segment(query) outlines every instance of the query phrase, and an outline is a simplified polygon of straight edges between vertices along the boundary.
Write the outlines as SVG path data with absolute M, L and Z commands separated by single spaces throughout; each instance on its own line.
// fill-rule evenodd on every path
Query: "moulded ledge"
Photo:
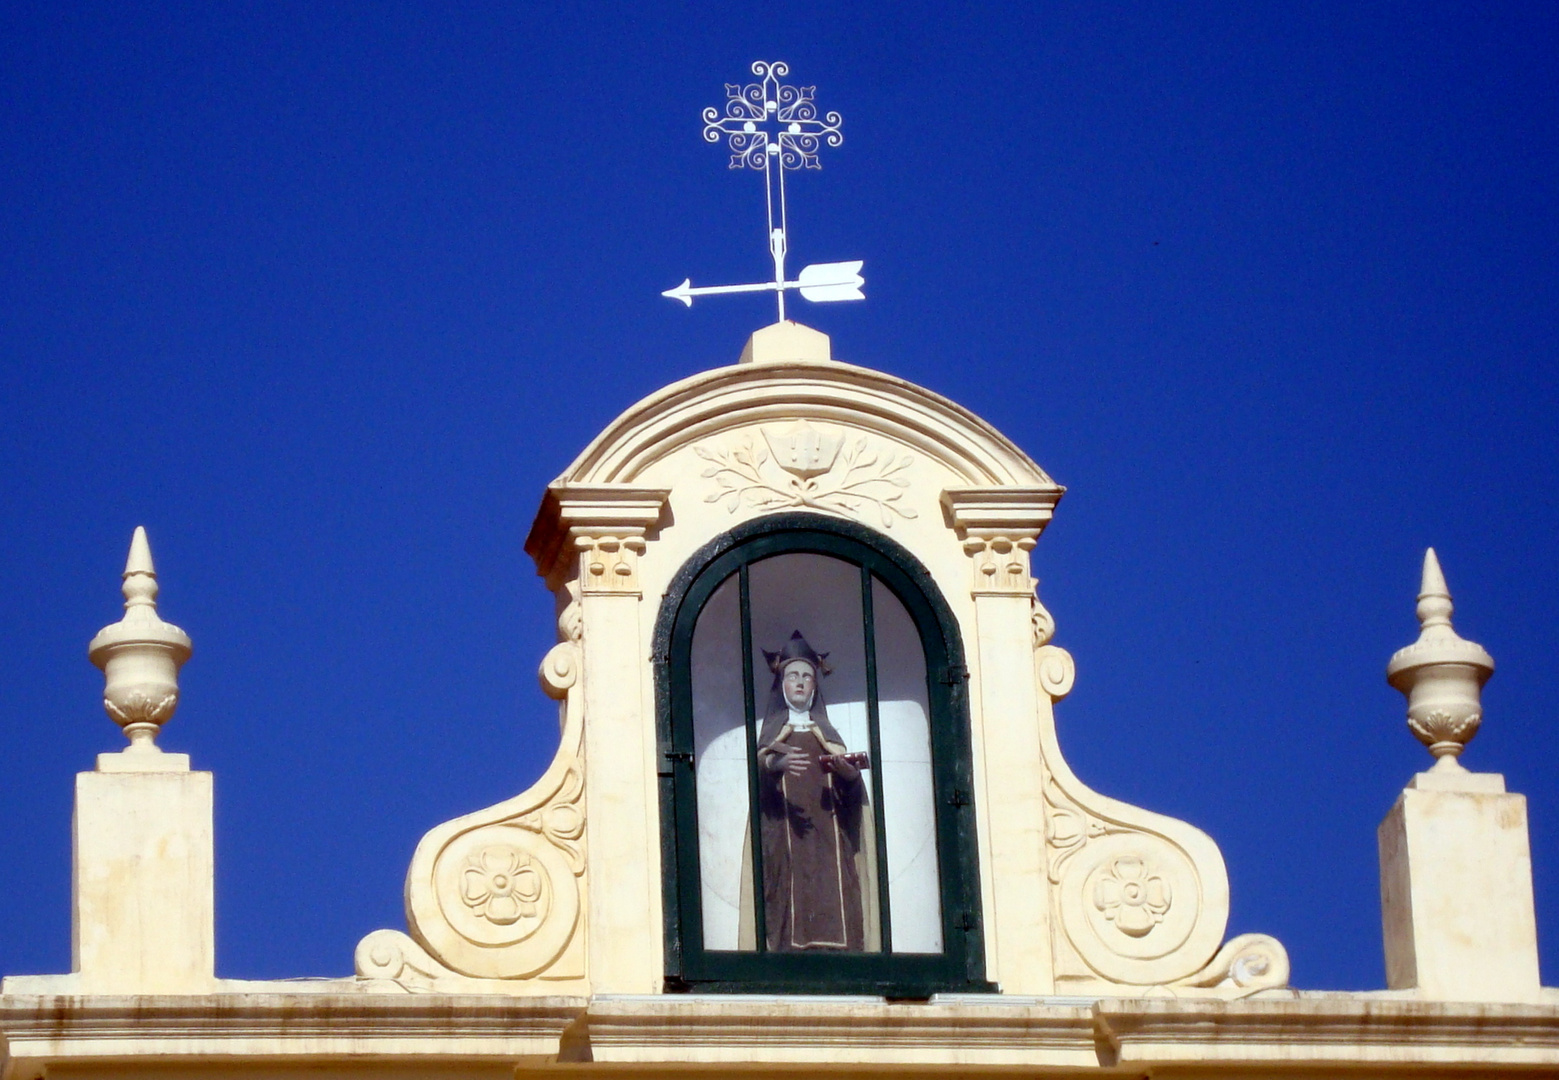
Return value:
M 316 1060 L 498 1062 L 510 1066 L 556 1058 L 564 1030 L 586 1007 L 586 998 L 518 998 L 495 996 L 296 992 L 292 993 L 95 996 L 0 996 L 0 1079 L 34 1080 L 55 1064 L 210 1062 Z
M 860 998 L 686 995 L 519 998 L 496 995 L 298 992 L 163 996 L 0 996 L 0 1078 L 33 1080 L 58 1066 L 71 1066 L 71 1075 L 116 1075 L 153 1066 L 165 1070 L 197 1065 L 269 1064 L 271 1072 L 369 1067 L 380 1073 L 421 1063 L 427 1075 L 555 1075 L 596 1063 L 632 1063 L 656 1072 L 688 1065 L 835 1066 L 847 1071 L 876 1071 L 914 1065 L 929 1074 L 1001 1073 L 1042 1068 L 1077 1075 L 1237 1075 L 1252 1069 L 1302 1068 L 1306 1077 L 1345 1076 L 1388 1065 L 1464 1075 L 1559 1066 L 1559 1004 L 1510 1005 L 1422 1002 L 1384 994 L 1314 994 L 1286 1000 L 1056 999 L 970 995 L 942 1002 L 907 1004 Z
M 1132 1065 L 1173 1062 L 1240 1062 L 1297 1065 L 1559 1065 L 1559 1009 L 1553 1006 L 1426 1002 L 1364 995 L 1335 994 L 1286 1001 L 1258 1000 L 1227 1002 L 1149 999 L 1100 1001 L 1095 1007 L 1101 1041 L 1113 1048 L 1116 1057 L 1107 1064 Z

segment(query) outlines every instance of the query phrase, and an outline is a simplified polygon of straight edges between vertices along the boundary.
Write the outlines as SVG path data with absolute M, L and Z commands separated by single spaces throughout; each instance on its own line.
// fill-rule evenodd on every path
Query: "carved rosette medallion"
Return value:
M 555 957 L 574 930 L 579 915 L 579 894 L 567 851 L 546 834 L 550 831 L 522 818 L 473 830 L 453 840 L 440 854 L 434 870 L 440 909 L 448 924 L 468 942 L 487 948 L 501 948 L 529 943 L 538 956 Z M 579 820 L 577 812 L 568 819 L 571 825 Z
M 1117 832 L 1090 839 L 1078 848 L 1060 874 L 1060 902 L 1064 932 L 1085 963 L 1104 977 L 1124 982 L 1149 983 L 1168 982 L 1191 973 L 1216 949 L 1222 926 L 1213 927 L 1213 936 L 1201 956 L 1176 956 L 1197 928 L 1200 882 L 1195 868 L 1185 853 L 1162 838 L 1147 833 Z
M 1115 923 L 1117 929 L 1131 937 L 1144 937 L 1163 921 L 1172 904 L 1172 887 L 1163 876 L 1149 872 L 1143 859 L 1133 854 L 1118 858 L 1095 872 L 1092 893 L 1093 906 L 1108 920 Z
M 530 857 L 512 847 L 491 846 L 481 850 L 475 857 L 469 858 L 463 874 L 461 898 L 474 914 L 498 925 L 510 925 L 524 918 L 536 918 L 541 911 L 541 902 L 545 897 L 545 878 Z
M 731 514 L 743 505 L 763 511 L 806 508 L 875 522 L 889 529 L 897 519 L 915 519 L 919 512 L 902 504 L 914 456 L 880 448 L 864 435 L 849 441 L 841 430 L 816 427 L 804 421 L 787 428 L 761 428 L 761 442 L 748 433 L 723 446 L 694 445 L 694 453 L 708 464 L 702 473 L 712 489 L 703 501 L 722 504 Z
M 394 931 L 379 931 L 364 939 L 356 959 L 363 976 L 393 980 L 408 988 L 473 985 L 470 980 L 498 980 L 500 985 L 525 985 L 512 980 L 578 978 L 584 974 L 576 949 L 583 914 L 586 822 L 583 806 L 580 677 L 581 668 L 579 588 L 569 587 L 570 601 L 559 615 L 560 642 L 545 656 L 539 674 L 544 691 L 561 705 L 563 733 L 559 751 L 550 768 L 528 791 L 497 805 L 444 824 L 426 835 L 414 855 L 407 882 L 407 912 L 412 941 Z

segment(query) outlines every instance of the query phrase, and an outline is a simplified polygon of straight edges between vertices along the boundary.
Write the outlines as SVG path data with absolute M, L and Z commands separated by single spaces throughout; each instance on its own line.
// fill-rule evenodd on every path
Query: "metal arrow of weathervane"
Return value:
M 693 287 L 690 279 L 662 294 L 691 306 L 695 296 L 766 291 L 776 292 L 779 320 L 785 320 L 785 290 L 796 289 L 807 301 L 828 302 L 863 299 L 862 260 L 807 265 L 794 280 L 786 280 L 787 222 L 785 196 L 785 171 L 822 168 L 817 153 L 822 145 L 837 147 L 843 143 L 841 114 L 832 111 L 820 117 L 814 100 L 815 88 L 783 85 L 778 80 L 790 73 L 787 63 L 756 61 L 750 69 L 761 81 L 744 85 L 726 84 L 725 110 L 710 106 L 703 111 L 703 138 L 712 144 L 725 140 L 731 152 L 729 168 L 751 168 L 764 173 L 769 245 L 774 264 L 774 281 L 750 284 Z

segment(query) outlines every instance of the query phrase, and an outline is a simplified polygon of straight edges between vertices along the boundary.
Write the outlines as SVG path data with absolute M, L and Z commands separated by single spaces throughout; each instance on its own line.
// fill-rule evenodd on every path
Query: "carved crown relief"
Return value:
M 724 444 L 695 444 L 694 453 L 709 464 L 701 474 L 711 488 L 703 501 L 722 504 L 729 513 L 744 505 L 764 511 L 809 508 L 868 521 L 890 529 L 896 519 L 914 519 L 918 511 L 901 503 L 911 482 L 909 472 L 914 463 L 914 456 L 884 449 L 878 441 L 862 436 L 848 437 L 838 429 L 818 428 L 803 420 L 787 428 L 762 427 L 760 441 L 747 432 Z

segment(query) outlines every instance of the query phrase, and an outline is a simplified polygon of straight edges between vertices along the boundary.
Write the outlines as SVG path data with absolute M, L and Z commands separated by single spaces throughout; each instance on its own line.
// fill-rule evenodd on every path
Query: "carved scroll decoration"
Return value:
M 1047 875 L 1052 884 L 1052 908 L 1058 946 L 1065 945 L 1092 975 L 1090 982 L 1145 988 L 1180 996 L 1239 997 L 1288 984 L 1288 956 L 1279 942 L 1265 935 L 1243 934 L 1219 948 L 1228 918 L 1228 881 L 1222 857 L 1211 838 L 1189 824 L 1102 796 L 1079 781 L 1062 758 L 1049 709 L 1040 709 L 1041 742 L 1048 773 L 1045 782 Z M 1071 691 L 1076 675 L 1071 654 L 1049 642 L 1055 623 L 1036 598 L 1033 615 L 1035 680 L 1053 703 Z
M 787 429 L 761 428 L 762 444 L 749 433 L 724 446 L 694 445 L 694 453 L 708 464 L 702 473 L 712 489 L 703 501 L 722 504 L 733 515 L 742 504 L 764 511 L 807 508 L 864 520 L 870 515 L 884 528 L 891 528 L 897 519 L 915 519 L 919 512 L 900 503 L 910 483 L 907 473 L 915 461 L 912 455 L 880 449 L 864 436 L 849 440 L 844 432 L 815 427 L 804 420 Z
M 562 736 L 553 764 L 528 791 L 489 808 L 446 822 L 423 836 L 408 870 L 405 899 L 410 937 L 391 930 L 376 931 L 364 939 L 355 954 L 359 976 L 390 980 L 409 990 L 478 989 L 472 981 L 490 982 L 499 992 L 556 993 L 556 980 L 583 979 L 582 948 L 586 825 L 583 804 L 581 648 L 577 585 L 570 585 L 571 601 L 558 619 L 562 640 L 546 656 L 538 673 L 545 693 L 560 701 Z

